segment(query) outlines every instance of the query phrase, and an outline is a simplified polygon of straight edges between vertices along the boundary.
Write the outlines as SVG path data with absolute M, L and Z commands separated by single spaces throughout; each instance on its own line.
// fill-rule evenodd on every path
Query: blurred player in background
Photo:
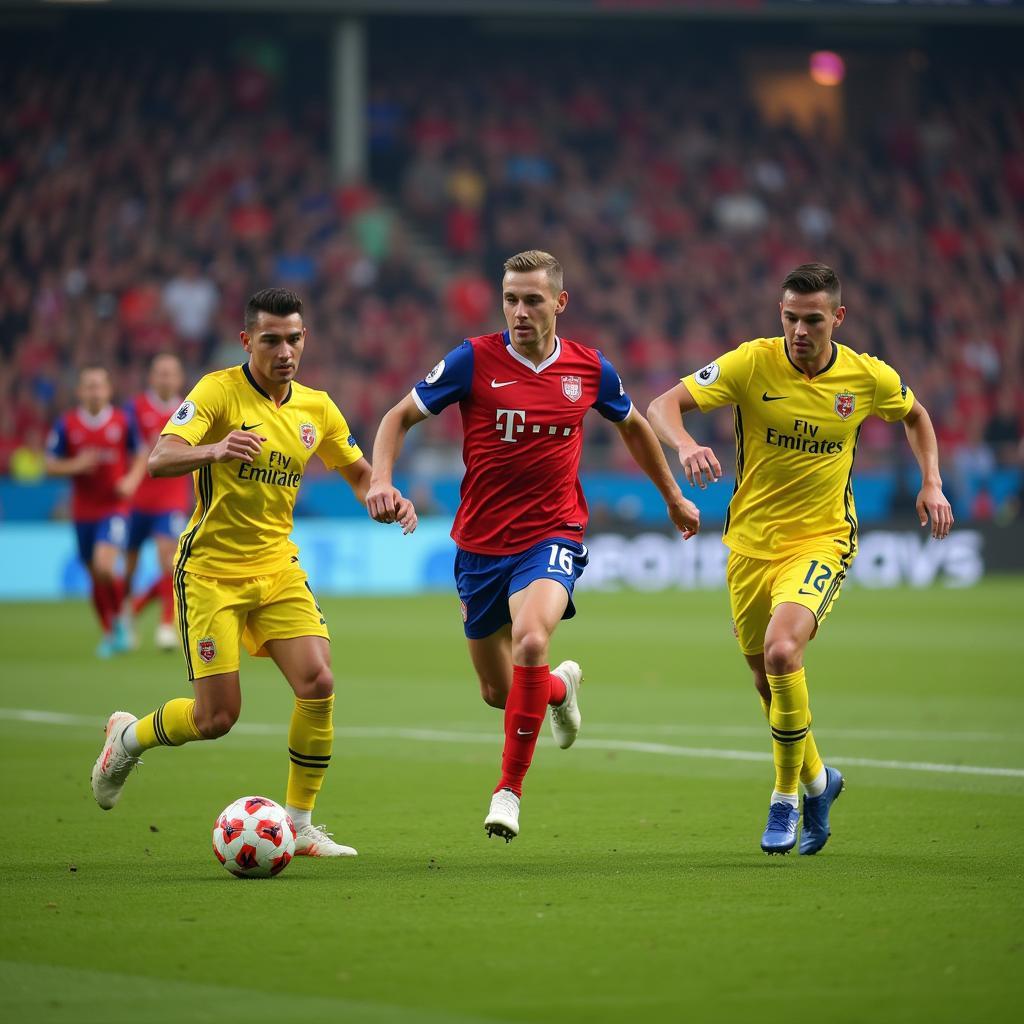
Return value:
M 125 591 L 123 581 L 117 574 L 119 557 L 125 544 L 128 501 L 145 473 L 146 451 L 140 447 L 138 434 L 126 412 L 111 405 L 112 387 L 107 368 L 87 365 L 79 371 L 77 389 L 79 406 L 60 417 L 48 438 L 46 468 L 51 475 L 70 477 L 72 490 L 71 515 L 75 528 L 80 559 L 90 572 L 92 601 L 101 625 L 103 636 L 96 652 L 102 658 L 130 649 L 130 639 L 120 614 Z
M 583 540 L 589 514 L 578 476 L 582 447 L 582 420 L 591 406 L 616 426 L 629 452 L 665 498 L 672 523 L 688 538 L 699 529 L 699 512 L 680 492 L 650 425 L 634 408 L 614 368 L 599 351 L 556 335 L 556 320 L 568 303 L 560 264 L 548 253 L 530 250 L 507 259 L 502 288 L 507 331 L 469 339 L 447 354 L 382 420 L 373 448 L 373 476 L 366 507 L 373 518 L 385 522 L 394 517 L 392 470 L 409 428 L 458 401 L 463 419 L 465 475 L 452 535 L 458 548 L 454 569 L 469 650 L 485 703 L 504 710 L 505 741 L 501 772 L 484 824 L 486 831 L 511 841 L 518 833 L 522 789 L 546 709 L 551 708 L 551 729 L 560 748 L 572 746 L 581 725 L 578 697 L 583 672 L 574 660 L 549 668 L 549 643 L 559 620 L 575 615 L 572 592 L 589 559 Z
M 770 723 L 776 779 L 761 847 L 768 854 L 785 854 L 795 846 L 799 813 L 798 782 L 805 784 L 800 854 L 816 854 L 830 837 L 830 807 L 845 786 L 842 774 L 822 762 L 810 729 L 811 717 L 804 665 L 804 651 L 833 606 L 857 550 L 857 522 L 852 487 L 852 470 L 860 426 L 870 414 L 891 422 L 901 420 L 923 478 L 915 506 L 922 526 L 930 523 L 933 538 L 944 539 L 952 524 L 951 508 L 942 491 L 936 438 L 928 413 L 888 364 L 833 341 L 832 335 L 846 317 L 837 275 L 824 264 L 808 264 L 795 268 L 783 281 L 780 308 L 784 336 L 748 341 L 692 374 L 650 404 L 649 419 L 662 440 L 676 450 L 688 481 L 702 488 L 721 477 L 721 465 L 711 449 L 701 445 L 683 428 L 683 414 L 734 405 L 736 448 L 736 482 L 723 533 L 729 552 L 727 576 L 735 632 Z
M 195 697 L 171 699 L 143 718 L 117 711 L 108 719 L 105 742 L 91 774 L 94 797 L 104 810 L 115 806 L 128 775 L 144 750 L 218 738 L 229 731 L 240 714 L 239 646 L 244 643 L 251 655 L 272 658 L 294 691 L 295 699 L 288 736 L 289 768 L 286 807 L 297 828 L 296 854 L 325 857 L 352 856 L 356 851 L 337 842 L 310 818 L 332 754 L 334 689 L 328 628 L 291 540 L 295 500 L 309 459 L 315 454 L 346 481 L 361 502 L 367 497 L 371 471 L 337 406 L 326 393 L 308 388 L 295 381 L 306 339 L 300 298 L 286 289 L 266 289 L 248 300 L 241 340 L 248 362 L 204 376 L 171 416 L 149 458 L 149 471 L 157 477 L 178 477 L 194 472 L 198 505 L 179 543 L 174 579 L 177 616 L 186 666 Z M 414 507 L 396 491 L 391 494 L 392 520 L 409 533 L 417 526 Z
M 194 504 L 191 480 L 187 475 L 163 478 L 145 475 L 134 494 L 128 527 L 125 560 L 125 585 L 126 595 L 124 616 L 130 632 L 131 621 L 150 601 L 159 598 L 161 609 L 155 636 L 156 647 L 170 651 L 178 645 L 178 632 L 175 624 L 172 571 L 177 542 Z M 147 453 L 154 446 L 171 415 L 181 405 L 184 373 L 178 356 L 165 353 L 155 356 L 150 366 L 146 390 L 131 401 L 128 410 Z M 146 591 L 132 599 L 132 585 L 142 545 L 149 536 L 153 538 L 157 548 L 159 575 Z

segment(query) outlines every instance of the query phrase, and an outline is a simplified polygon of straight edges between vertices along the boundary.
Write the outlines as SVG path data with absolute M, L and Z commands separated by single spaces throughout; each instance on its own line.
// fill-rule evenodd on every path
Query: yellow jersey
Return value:
M 271 574 L 284 569 L 297 554 L 297 546 L 290 540 L 296 496 L 308 461 L 315 452 L 329 469 L 345 467 L 363 456 L 342 414 L 327 393 L 293 382 L 280 408 L 256 382 L 246 364 L 211 373 L 201 378 L 161 432 L 179 437 L 192 445 L 217 443 L 233 430 L 250 429 L 268 439 L 252 464 L 237 460 L 203 466 L 193 474 L 198 504 L 178 546 L 177 569 L 205 576 L 238 579 Z
M 891 367 L 882 361 L 834 342 L 829 364 L 811 379 L 791 361 L 782 336 L 748 341 L 682 380 L 701 411 L 733 404 L 736 445 L 736 481 L 722 537 L 731 550 L 748 557 L 775 560 L 812 541 L 833 542 L 843 560 L 850 561 L 856 553 L 857 522 L 852 485 L 852 471 L 860 425 L 872 414 L 890 422 L 904 418 L 914 405 L 914 396 Z

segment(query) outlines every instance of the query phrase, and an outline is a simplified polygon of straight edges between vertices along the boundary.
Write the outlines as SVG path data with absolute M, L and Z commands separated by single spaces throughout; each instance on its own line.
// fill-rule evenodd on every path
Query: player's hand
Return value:
M 931 536 L 935 539 L 940 540 L 947 537 L 953 523 L 953 516 L 950 504 L 944 495 L 940 487 L 936 485 L 924 485 L 919 492 L 916 501 L 916 508 L 921 527 L 926 527 L 931 521 Z
M 722 474 L 720 463 L 711 448 L 697 445 L 691 448 L 679 449 L 679 459 L 684 471 L 686 478 L 690 484 L 698 486 L 702 489 L 706 489 L 707 483 L 717 482 Z
M 396 505 L 396 520 L 402 527 L 403 535 L 407 535 L 415 531 L 418 522 L 418 518 L 412 501 L 404 497 L 400 497 Z
M 127 476 L 118 479 L 114 485 L 114 489 L 118 496 L 126 499 L 131 497 L 137 489 L 137 483 Z
M 700 527 L 700 511 L 694 503 L 681 496 L 678 501 L 667 506 L 670 519 L 685 540 L 697 534 Z
M 376 521 L 382 523 L 391 523 L 399 521 L 399 506 L 401 502 L 405 501 L 398 489 L 391 484 L 374 484 L 372 480 L 365 499 L 368 514 Z
M 213 461 L 220 463 L 235 460 L 252 463 L 262 450 L 262 445 L 268 439 L 250 431 L 234 430 L 221 440 L 212 446 Z

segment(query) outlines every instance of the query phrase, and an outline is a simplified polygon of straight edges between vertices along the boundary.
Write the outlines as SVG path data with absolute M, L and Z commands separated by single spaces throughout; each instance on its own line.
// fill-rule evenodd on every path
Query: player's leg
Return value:
M 504 709 L 512 686 L 513 671 L 511 623 L 507 623 L 491 634 L 483 638 L 466 637 L 469 655 L 478 679 L 481 696 L 485 703 L 496 709 Z
M 121 616 L 124 593 L 123 582 L 117 572 L 124 536 L 124 520 L 120 517 L 111 517 L 98 525 L 90 568 L 99 607 L 101 608 L 109 653 L 120 653 L 128 650 L 132 647 Z
M 252 655 L 271 657 L 293 690 L 294 702 L 288 736 L 289 767 L 285 808 L 293 819 L 297 831 L 296 854 L 321 857 L 354 856 L 356 851 L 335 841 L 323 827 L 312 825 L 312 814 L 332 757 L 334 736 L 333 713 L 335 700 L 329 638 L 324 615 L 309 587 L 305 573 L 295 562 L 289 569 L 265 579 L 262 603 L 249 616 L 243 640 Z
M 160 617 L 155 633 L 155 643 L 159 650 L 171 651 L 176 647 L 179 639 L 174 614 L 173 566 L 179 537 L 168 532 L 157 532 L 155 536 L 160 576 L 154 584 L 160 603 Z
M 244 580 L 233 586 L 179 571 L 175 593 L 187 673 L 193 685 L 193 697 L 176 697 L 139 719 L 127 712 L 115 712 L 108 720 L 104 745 L 92 771 L 93 794 L 102 809 L 110 809 L 118 800 L 126 779 L 144 751 L 159 746 L 173 747 L 200 740 L 215 739 L 227 733 L 239 717 L 241 705 L 238 649 L 245 616 L 255 592 Z

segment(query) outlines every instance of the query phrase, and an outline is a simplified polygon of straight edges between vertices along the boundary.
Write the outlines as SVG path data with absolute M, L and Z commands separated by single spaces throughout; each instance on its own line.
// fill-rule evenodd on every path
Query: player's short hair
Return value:
M 526 250 L 510 257 L 504 263 L 505 272 L 528 272 L 541 269 L 545 271 L 556 295 L 563 290 L 563 269 L 557 259 L 551 254 L 541 250 Z
M 836 272 L 830 267 L 822 263 L 807 263 L 797 267 L 788 273 L 782 283 L 782 292 L 791 291 L 800 294 L 827 293 L 832 302 L 834 310 L 841 305 L 841 284 Z
M 159 361 L 165 359 L 174 359 L 180 366 L 182 362 L 181 357 L 176 353 L 169 351 L 163 350 L 155 353 L 151 358 L 148 365 L 151 370 Z
M 86 373 L 97 371 L 103 373 L 109 378 L 111 375 L 108 367 L 101 363 L 97 362 L 88 362 L 79 366 L 78 371 L 77 378 L 80 382 Z
M 287 316 L 295 313 L 302 314 L 302 301 L 297 294 L 288 289 L 280 288 L 269 288 L 260 291 L 251 296 L 246 305 L 245 312 L 245 331 L 250 334 L 255 326 L 259 313 L 264 312 L 274 316 Z

